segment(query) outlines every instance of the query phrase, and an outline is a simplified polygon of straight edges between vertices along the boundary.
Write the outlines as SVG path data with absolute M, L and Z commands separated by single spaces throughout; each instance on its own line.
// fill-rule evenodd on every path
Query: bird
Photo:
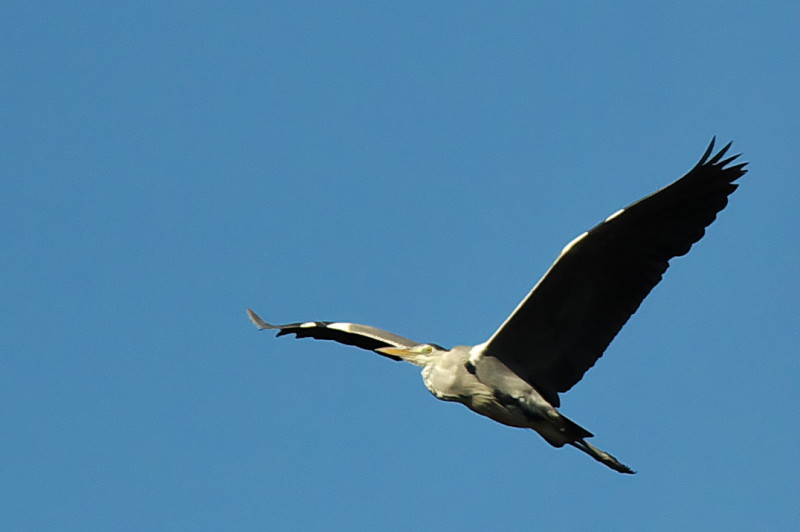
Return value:
M 278 331 L 276 336 L 294 334 L 296 338 L 329 340 L 375 352 L 387 358 L 419 365 L 425 386 L 437 399 L 460 403 L 479 414 L 507 426 L 532 429 L 557 449 L 569 444 L 618 473 L 636 473 L 613 456 L 585 441 L 594 435 L 560 412 L 560 395 L 573 387 L 605 352 L 606 348 L 662 277 L 673 258 L 687 254 L 726 205 L 748 163 L 736 161 L 741 154 L 726 157 L 730 142 L 714 155 L 715 136 L 696 165 L 677 181 L 619 210 L 566 245 L 552 265 L 508 317 L 485 342 L 475 345 L 461 345 L 448 349 L 434 343 L 418 342 L 369 325 L 332 321 L 310 321 L 272 325 L 247 308 L 248 317 L 258 329 Z

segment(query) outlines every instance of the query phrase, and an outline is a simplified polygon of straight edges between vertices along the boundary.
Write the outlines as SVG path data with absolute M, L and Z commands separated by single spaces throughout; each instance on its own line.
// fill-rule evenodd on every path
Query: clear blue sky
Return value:
M 800 519 L 798 468 L 800 345 L 798 213 L 800 194 L 800 4 L 793 2 L 562 3 L 558 2 L 5 2 L 0 7 L 0 144 L 1 198 L 0 528 L 7 530 L 718 530 L 791 529 Z M 678 261 L 587 377 L 562 399 L 564 413 L 598 435 L 593 441 L 639 471 L 634 477 L 615 474 L 573 449 L 553 449 L 533 432 L 507 428 L 428 395 L 415 368 L 330 342 L 297 341 L 255 331 L 243 312 L 250 305 L 270 321 L 341 320 L 373 324 L 422 341 L 451 345 L 484 341 L 539 278 L 566 242 L 619 208 L 673 181 L 694 164 L 714 134 L 751 160 L 751 170 L 703 241 Z

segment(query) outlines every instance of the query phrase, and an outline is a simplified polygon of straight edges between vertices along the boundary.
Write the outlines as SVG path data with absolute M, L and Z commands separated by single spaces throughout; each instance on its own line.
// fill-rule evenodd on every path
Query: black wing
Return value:
M 289 334 L 295 334 L 296 338 L 304 338 L 308 337 L 323 340 L 332 340 L 340 343 L 374 351 L 379 348 L 386 347 L 410 348 L 420 343 L 374 327 L 352 323 L 338 322 L 308 322 L 279 325 L 273 325 L 266 322 L 250 309 L 246 310 L 252 323 L 260 329 L 278 330 L 277 336 Z M 383 356 L 397 360 L 402 360 L 398 357 L 377 353 Z
M 616 213 L 566 246 L 554 264 L 487 343 L 484 354 L 499 358 L 523 378 L 550 396 L 569 390 L 599 358 L 611 341 L 666 271 L 671 258 L 686 254 L 728 202 L 728 196 L 738 187 L 733 182 L 745 173 L 745 163 L 728 166 L 738 155 L 722 160 L 731 143 L 709 159 L 715 145 L 713 140 L 697 165 L 679 180 Z

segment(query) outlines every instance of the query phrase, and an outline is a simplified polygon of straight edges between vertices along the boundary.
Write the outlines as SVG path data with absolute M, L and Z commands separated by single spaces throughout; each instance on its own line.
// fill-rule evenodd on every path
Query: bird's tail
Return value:
M 593 446 L 582 438 L 575 441 L 569 442 L 570 445 L 584 452 L 596 460 L 616 471 L 627 474 L 632 474 L 636 473 L 632 469 L 618 461 L 615 457 Z

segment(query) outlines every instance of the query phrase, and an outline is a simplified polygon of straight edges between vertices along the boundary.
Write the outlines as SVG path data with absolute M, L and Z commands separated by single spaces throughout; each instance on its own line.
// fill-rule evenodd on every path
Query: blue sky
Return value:
M 569 530 L 789 529 L 800 520 L 796 458 L 800 327 L 797 240 L 800 152 L 800 6 L 795 2 L 614 3 L 488 2 L 8 2 L 0 6 L 0 159 L 4 184 L 0 211 L 2 368 L 0 372 L 0 521 L 7 530 Z M 689 255 L 678 260 L 586 379 L 562 398 L 562 411 L 597 435 L 592 441 L 640 471 L 635 477 L 615 474 L 573 449 L 553 449 L 533 432 L 507 428 L 428 395 L 415 368 L 329 342 L 296 341 L 256 332 L 243 312 L 250 305 L 269 321 L 344 320 L 380 326 L 412 338 L 448 345 L 482 342 L 495 330 L 570 239 L 625 205 L 673 181 L 695 163 L 714 134 L 752 162 L 729 206 Z

